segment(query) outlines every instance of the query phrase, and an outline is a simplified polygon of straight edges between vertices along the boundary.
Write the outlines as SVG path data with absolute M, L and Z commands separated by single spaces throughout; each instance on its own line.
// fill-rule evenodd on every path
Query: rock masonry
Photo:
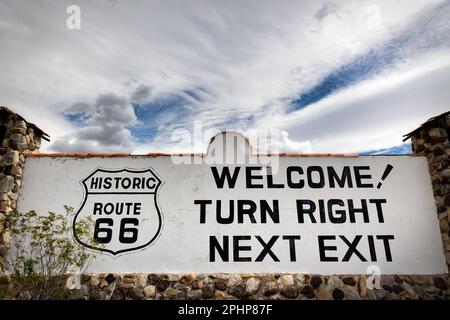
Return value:
M 6 107 L 0 107 L 0 209 L 0 267 L 1 265 L 1 260 L 9 246 L 10 237 L 6 223 L 6 218 L 16 207 L 21 182 L 23 167 L 25 160 L 25 152 L 30 151 L 38 151 L 41 144 L 41 139 L 49 140 L 47 134 L 40 129 L 35 125 L 26 121 L 19 115 L 15 113 Z
M 432 276 L 412 275 L 382 275 L 377 283 L 374 278 L 363 275 L 332 275 L 328 276 L 304 274 L 225 274 L 221 273 L 197 274 L 137 274 L 88 274 L 82 275 L 78 286 L 66 291 L 64 298 L 79 300 L 229 300 L 450 300 L 449 275 Z M 15 291 L 10 282 L 3 280 L 0 284 L 0 292 L 6 292 L 10 296 L 17 296 L 21 293 Z
M 383 275 L 377 278 L 364 275 L 341 275 L 279 274 L 275 273 L 265 274 L 134 274 L 85 274 L 80 277 L 79 285 L 65 293 L 67 299 L 117 300 L 168 299 L 193 300 L 224 299 L 241 299 L 268 300 L 287 299 L 308 300 L 312 299 L 327 300 L 354 300 L 367 299 L 371 300 L 390 299 L 450 300 L 450 274 L 425 276 L 419 275 Z M 21 183 L 22 171 L 25 159 L 24 154 L 28 151 L 38 151 L 42 138 L 48 140 L 48 136 L 40 129 L 5 107 L 0 107 L 0 185 L 0 257 L 7 250 L 9 238 L 5 217 L 15 208 Z M 450 111 L 426 122 L 420 127 L 407 135 L 405 140 L 411 138 L 414 156 L 427 156 L 436 204 L 444 250 L 448 265 L 450 265 L 449 219 L 450 215 Z M 8 278 L 2 277 L 0 284 L 0 290 L 14 295 L 14 288 Z
M 447 265 L 450 269 L 450 174 L 450 111 L 433 118 L 423 124 L 417 129 L 406 135 L 406 139 L 411 138 L 411 141 L 414 155 L 423 156 L 427 158 L 432 183 L 442 240 L 444 253 L 446 257 Z

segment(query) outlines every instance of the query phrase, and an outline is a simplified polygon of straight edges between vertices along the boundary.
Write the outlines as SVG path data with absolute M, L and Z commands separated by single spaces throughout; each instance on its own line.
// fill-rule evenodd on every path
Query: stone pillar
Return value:
M 22 171 L 25 159 L 24 153 L 28 151 L 38 151 L 41 143 L 41 138 L 48 140 L 48 135 L 35 125 L 26 121 L 19 115 L 15 113 L 6 107 L 0 107 L 0 273 L 2 258 L 8 249 L 10 237 L 6 223 L 6 218 L 16 207 L 19 191 L 21 185 Z
M 407 135 L 405 140 L 411 138 L 413 153 L 419 156 L 426 156 L 428 161 L 429 170 L 432 180 L 433 189 L 439 221 L 440 228 L 447 264 L 450 270 L 450 213 L 450 143 L 449 139 L 450 133 L 450 111 L 433 118 L 423 124 L 417 129 Z

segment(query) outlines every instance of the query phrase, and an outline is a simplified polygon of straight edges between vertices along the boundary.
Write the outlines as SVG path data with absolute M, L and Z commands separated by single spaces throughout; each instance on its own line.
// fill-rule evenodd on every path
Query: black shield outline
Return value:
M 164 182 L 155 172 L 151 167 L 144 169 L 139 170 L 137 169 L 124 168 L 120 169 L 106 169 L 98 167 L 87 177 L 80 181 L 80 183 L 83 187 L 84 191 L 84 197 L 82 203 L 76 213 L 73 219 L 72 228 L 72 232 L 75 239 L 79 244 L 90 249 L 98 251 L 110 253 L 114 256 L 124 253 L 138 250 L 143 249 L 148 246 L 152 244 L 159 236 L 161 232 L 163 222 L 162 215 L 159 208 L 157 198 L 159 189 Z M 155 189 L 154 202 L 157 213 L 159 224 L 157 231 L 150 241 L 143 245 L 137 247 L 115 251 L 107 249 L 103 249 L 86 244 L 79 239 L 75 231 L 75 223 L 78 216 L 81 211 L 86 203 L 88 195 L 88 189 L 85 183 L 88 179 L 98 172 L 116 173 L 124 171 L 131 173 L 141 173 L 150 172 L 158 180 L 158 184 Z

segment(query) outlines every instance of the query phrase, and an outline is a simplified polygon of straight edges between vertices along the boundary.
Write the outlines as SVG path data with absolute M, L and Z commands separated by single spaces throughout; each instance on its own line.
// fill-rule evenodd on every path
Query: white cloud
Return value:
M 151 92 L 153 88 L 149 86 L 142 84 L 140 84 L 131 94 L 131 101 L 135 103 L 142 104 L 143 104 L 149 101 L 151 97 Z
M 114 152 L 132 152 L 135 145 L 133 137 L 127 127 L 134 125 L 138 123 L 133 107 L 129 104 L 126 98 L 118 96 L 113 93 L 108 93 L 104 94 L 100 94 L 92 105 L 82 102 L 73 104 L 68 108 L 64 110 L 65 115 L 81 116 L 86 125 L 73 133 L 57 138 L 52 146 L 52 150 L 64 152 L 100 152 L 98 151 L 111 153 Z
M 250 129 L 245 117 L 253 115 L 257 118 L 272 112 L 272 118 L 284 116 L 287 137 L 286 148 L 301 148 L 303 140 L 310 140 L 313 151 L 323 150 L 339 144 L 332 139 L 316 140 L 324 136 L 323 129 L 310 126 L 312 136 L 304 139 L 298 135 L 303 131 L 292 130 L 295 124 L 284 115 L 285 107 L 284 99 L 297 95 L 300 91 L 310 87 L 336 67 L 349 61 L 356 55 L 364 52 L 413 20 L 415 15 L 440 1 L 361 1 L 351 0 L 346 2 L 314 1 L 148 1 L 94 1 L 78 1 L 82 15 L 82 29 L 78 31 L 68 30 L 65 23 L 67 6 L 73 1 L 1 1 L 0 6 L 0 36 L 2 43 L 0 54 L 0 67 L 4 76 L 0 78 L 0 104 L 9 106 L 48 132 L 54 142 L 53 150 L 110 152 L 143 150 L 147 148 L 171 148 L 170 136 L 159 136 L 145 144 L 136 144 L 128 127 L 136 124 L 137 120 L 128 102 L 142 103 L 172 93 L 196 89 L 201 90 L 201 100 L 192 104 L 192 113 L 181 116 L 175 110 L 162 119 L 161 132 L 167 132 L 178 124 L 185 127 L 195 119 L 202 119 L 211 127 L 227 124 L 231 121 L 233 126 Z M 111 92 L 124 100 L 107 108 L 95 102 L 96 98 Z M 379 8 L 381 28 L 375 29 L 369 24 L 367 8 L 374 5 Z M 87 121 L 81 128 L 64 117 L 65 113 L 84 112 Z M 377 113 L 365 108 L 367 116 L 362 116 L 369 124 L 387 117 L 387 113 Z M 385 145 L 386 138 L 377 138 L 376 132 L 370 131 L 366 141 L 374 140 L 373 144 Z M 424 104 L 410 116 L 417 119 L 424 115 Z M 430 113 L 440 110 L 442 101 L 435 99 L 435 107 Z M 266 126 L 276 125 L 276 121 L 259 121 Z M 327 123 L 317 112 L 316 122 Z M 353 150 L 364 147 L 362 143 L 349 148 Z M 374 102 L 380 100 L 373 99 L 372 108 L 380 107 Z M 427 93 L 433 100 L 434 90 Z M 448 27 L 445 23 L 434 27 Z M 100 123 L 108 123 L 102 130 Z M 297 126 L 304 122 L 299 118 Z M 437 70 L 432 76 L 441 74 Z
M 388 148 L 402 144 L 403 135 L 413 130 L 430 117 L 450 110 L 450 92 L 447 87 L 450 82 L 450 51 L 439 54 L 434 54 L 416 62 L 405 65 L 398 70 L 385 73 L 373 79 L 360 83 L 294 113 L 288 118 L 280 116 L 276 119 L 272 117 L 261 120 L 260 126 L 269 125 L 287 131 L 293 141 L 311 141 L 313 152 L 358 152 Z
M 317 10 L 313 17 L 320 21 L 321 21 L 325 18 L 331 14 L 336 13 L 338 9 L 338 5 L 337 3 L 333 1 L 329 1 L 324 4 L 323 5 L 319 10 Z

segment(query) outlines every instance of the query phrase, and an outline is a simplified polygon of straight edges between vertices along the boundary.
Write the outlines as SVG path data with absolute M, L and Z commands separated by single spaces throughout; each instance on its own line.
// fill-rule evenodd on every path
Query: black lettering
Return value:
M 112 185 L 112 181 L 111 177 L 106 177 L 103 182 L 103 188 L 108 189 L 110 189 Z
M 136 215 L 140 215 L 141 211 L 141 203 L 135 203 L 134 205 L 134 209 L 133 214 Z
M 254 175 L 253 176 L 252 171 L 256 170 L 260 170 L 263 168 L 261 167 L 246 167 L 246 187 L 250 189 L 253 188 L 263 188 L 263 185 L 261 184 L 253 184 L 255 183 L 251 180 L 258 180 L 263 179 L 263 176 L 261 175 Z
M 216 219 L 219 224 L 229 224 L 233 223 L 234 219 L 234 200 L 230 200 L 229 203 L 229 216 L 227 217 L 223 217 L 222 215 L 221 200 L 216 200 Z
M 261 219 L 261 223 L 267 223 L 267 212 L 274 223 L 279 223 L 279 205 L 278 200 L 273 200 L 273 209 L 270 207 L 266 200 L 262 200 L 260 201 Z
M 133 204 L 134 203 L 125 203 L 127 215 L 130 214 L 130 209 Z
M 240 167 L 235 167 L 234 170 L 232 177 L 231 175 L 229 167 L 223 167 L 220 175 L 220 177 L 218 172 L 217 167 L 211 167 L 211 168 L 213 175 L 217 188 L 221 189 L 225 186 L 224 185 L 226 179 L 228 184 L 229 188 L 234 188 L 236 183 L 237 179 L 240 169 Z
M 356 248 L 362 237 L 362 235 L 357 235 L 352 242 L 348 241 L 348 239 L 344 236 L 340 235 L 339 237 L 347 244 L 348 248 L 348 249 L 342 261 L 344 262 L 348 262 L 353 254 L 356 254 L 361 261 L 366 262 L 368 261 L 365 258 Z
M 119 183 L 121 180 L 121 178 L 119 177 L 114 177 L 115 184 L 115 188 L 118 189 L 119 189 Z
M 254 213 L 256 212 L 257 206 L 255 202 L 251 200 L 237 200 L 237 207 L 238 223 L 244 223 L 244 215 L 248 215 L 250 219 L 251 223 L 256 223 L 256 218 L 255 220 Z M 247 206 L 247 208 L 244 207 Z
M 368 201 L 370 202 L 368 203 L 375 203 L 377 212 L 378 218 L 379 223 L 384 223 L 384 220 L 382 206 L 381 204 L 386 203 L 387 203 L 387 200 L 385 199 L 372 199 Z
M 316 208 L 316 207 L 315 203 L 311 200 L 296 200 L 297 207 L 297 211 L 298 223 L 304 223 L 304 214 L 308 214 L 312 223 L 317 223 L 317 222 L 313 214 L 315 212 Z M 304 204 L 309 206 L 308 208 L 304 208 Z
M 146 183 L 146 187 L 149 189 L 154 189 L 155 187 L 156 182 L 154 178 L 150 178 L 148 179 L 147 179 Z
M 116 212 L 115 212 L 117 215 L 121 215 L 123 211 L 124 203 L 117 203 L 116 206 Z
M 276 255 L 275 255 L 271 249 L 272 247 L 279 237 L 280 236 L 272 236 L 268 243 L 267 243 L 259 236 L 255 236 L 256 238 L 260 243 L 263 247 L 263 249 L 256 259 L 257 260 L 254 261 L 259 262 L 263 261 L 264 257 L 268 254 L 271 256 L 274 261 L 278 262 L 280 261 Z
M 133 179 L 132 188 L 135 189 L 140 189 L 141 187 L 141 179 L 138 177 L 134 177 Z
M 215 256 L 216 250 L 222 260 L 222 261 L 227 262 L 229 261 L 229 237 L 227 236 L 223 236 L 223 245 L 222 247 L 215 236 L 210 236 L 209 255 L 210 255 L 209 260 L 211 262 L 215 262 L 216 260 L 216 254 Z
M 374 184 L 370 183 L 363 183 L 363 180 L 366 179 L 370 179 L 372 178 L 370 174 L 366 175 L 361 174 L 361 171 L 367 170 L 371 170 L 369 166 L 355 166 L 354 168 L 355 180 L 357 189 L 358 188 L 372 188 Z
M 363 215 L 364 224 L 365 223 L 369 223 L 369 218 L 367 206 L 367 201 L 364 199 L 361 200 L 361 208 L 354 208 L 353 201 L 354 200 L 350 199 L 348 201 L 348 208 L 350 219 L 350 223 L 355 223 L 355 213 L 362 213 Z
M 324 177 L 324 173 L 322 168 L 318 166 L 312 166 L 307 168 L 307 173 L 308 183 L 309 187 L 314 188 L 322 188 L 325 186 Z M 316 172 L 319 174 L 319 180 L 318 182 L 314 182 L 313 179 L 313 173 Z
M 374 239 L 372 235 L 369 235 L 368 237 L 368 241 L 370 254 L 371 260 L 372 262 L 376 262 L 377 260 L 376 252 L 375 248 Z
M 112 237 L 112 229 L 110 228 L 105 227 L 101 227 L 102 224 L 106 224 L 107 226 L 112 227 L 113 225 L 113 219 L 109 218 L 100 218 L 96 220 L 94 230 L 93 238 L 99 243 L 103 244 L 108 243 L 111 241 Z M 104 234 L 102 237 L 100 233 Z
M 335 224 L 345 223 L 346 219 L 346 211 L 344 210 L 337 210 L 333 211 L 333 206 L 337 205 L 338 206 L 342 207 L 345 205 L 343 201 L 339 199 L 330 199 L 328 202 L 328 213 L 329 219 L 331 223 L 337 223 Z
M 335 188 L 335 183 L 337 183 L 340 188 L 344 188 L 347 182 L 347 188 L 351 188 L 353 187 L 352 183 L 350 167 L 348 166 L 344 166 L 341 177 L 339 177 L 334 168 L 330 166 L 327 167 L 330 188 Z
M 377 235 L 376 238 L 383 241 L 385 251 L 386 259 L 389 262 L 393 261 L 392 260 L 391 250 L 390 247 L 389 240 L 393 240 L 395 239 L 393 235 Z
M 91 181 L 90 189 L 94 189 L 101 188 L 101 186 L 102 178 L 100 177 L 94 177 L 96 178 L 92 178 Z
M 129 225 L 138 226 L 140 221 L 136 218 L 123 218 L 121 221 L 119 233 L 119 242 L 122 243 L 130 244 L 136 242 L 138 237 L 138 230 L 137 228 L 129 227 L 125 226 L 128 224 Z
M 104 205 L 103 211 L 106 215 L 110 215 L 114 210 L 114 207 L 112 203 L 108 203 Z
M 290 256 L 290 260 L 291 262 L 295 262 L 296 260 L 296 251 L 295 240 L 301 240 L 301 236 L 299 235 L 286 235 L 281 238 L 284 240 L 288 240 L 289 242 Z
M 212 201 L 210 200 L 194 200 L 194 204 L 199 204 L 200 206 L 200 224 L 205 224 L 206 220 L 206 205 L 211 204 L 212 204 Z
M 282 184 L 275 184 L 273 181 L 272 169 L 271 167 L 267 167 L 267 171 L 268 173 L 267 177 L 268 181 L 268 188 L 284 188 L 284 185 Z
M 131 183 L 131 179 L 126 177 L 125 177 L 121 180 L 122 182 L 122 188 L 124 189 L 128 189 L 130 187 Z
M 337 247 L 335 246 L 325 246 L 325 241 L 328 240 L 336 240 L 336 237 L 331 235 L 325 235 L 321 236 L 318 236 L 319 247 L 320 261 L 323 262 L 333 262 L 338 261 L 338 257 L 330 257 L 326 256 L 326 251 L 337 251 Z
M 287 183 L 289 187 L 289 188 L 298 189 L 303 188 L 304 186 L 304 180 L 301 179 L 297 182 L 293 182 L 292 175 L 295 172 L 302 176 L 303 172 L 303 169 L 300 167 L 295 166 L 291 166 L 287 168 Z
M 320 222 L 322 223 L 326 223 L 325 209 L 324 200 L 322 199 L 320 199 L 318 200 L 319 208 Z
M 251 257 L 241 257 L 240 254 L 241 251 L 250 251 L 252 247 L 248 246 L 243 246 L 238 242 L 245 240 L 249 240 L 252 238 L 249 236 L 234 236 L 233 239 L 233 257 L 235 262 L 249 262 L 251 261 Z
M 93 215 L 98 215 L 96 214 L 100 215 L 102 214 L 102 210 L 103 204 L 101 203 L 96 202 L 95 204 L 94 202 L 94 206 Z

